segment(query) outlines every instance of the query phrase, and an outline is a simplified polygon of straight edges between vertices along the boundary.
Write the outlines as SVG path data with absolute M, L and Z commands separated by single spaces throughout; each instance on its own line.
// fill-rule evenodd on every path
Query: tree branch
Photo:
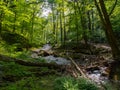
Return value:
M 118 0 L 115 0 L 115 2 L 109 14 L 110 17 L 113 12 L 117 4 Z
M 106 23 L 103 16 L 102 12 L 97 1 L 95 0 L 94 0 L 96 8 L 97 8 L 99 15 L 104 27 L 105 27 Z
M 85 78 L 87 78 L 87 77 L 83 71 L 82 70 L 71 57 L 68 56 L 68 57 L 76 68 L 79 72 L 81 75 L 82 76 Z

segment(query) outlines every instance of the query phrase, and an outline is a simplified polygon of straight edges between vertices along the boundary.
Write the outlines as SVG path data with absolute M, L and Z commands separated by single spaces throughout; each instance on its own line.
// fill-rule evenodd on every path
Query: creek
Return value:
M 53 55 L 42 56 L 38 56 L 38 54 L 36 54 L 36 52 L 39 53 L 37 52 L 43 51 L 47 52 L 51 50 L 52 50 L 52 46 L 48 44 L 44 45 L 41 49 L 36 49 L 38 50 L 34 51 L 35 53 L 32 53 L 31 57 L 32 55 L 32 58 L 42 58 L 46 61 L 44 62 L 51 63 L 55 63 L 59 65 L 71 65 L 71 61 L 65 58 L 58 56 L 57 57 Z M 87 76 L 89 78 L 93 81 L 98 84 L 105 83 L 107 80 L 108 82 L 108 77 L 106 73 L 107 73 L 106 70 L 108 67 L 104 66 L 97 66 L 97 68 L 94 67 L 89 69 L 85 69 L 85 73 Z M 85 61 L 84 63 L 84 60 L 82 64 L 82 60 L 79 64 L 82 65 L 84 65 Z M 75 61 L 77 61 L 76 59 Z

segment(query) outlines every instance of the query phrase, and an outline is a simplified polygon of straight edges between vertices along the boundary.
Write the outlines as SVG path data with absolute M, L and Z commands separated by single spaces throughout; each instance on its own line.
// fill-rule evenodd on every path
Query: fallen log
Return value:
M 0 53 L 0 61 L 9 62 L 14 62 L 21 65 L 28 66 L 41 67 L 49 67 L 56 68 L 65 69 L 65 65 L 60 65 L 53 63 L 40 63 L 36 62 L 38 63 L 29 61 L 16 58 L 10 57 L 5 55 L 1 55 Z
M 82 76 L 85 78 L 87 78 L 86 74 L 82 71 L 82 70 L 71 57 L 68 57 L 71 61 L 73 65 L 74 65 L 81 75 Z

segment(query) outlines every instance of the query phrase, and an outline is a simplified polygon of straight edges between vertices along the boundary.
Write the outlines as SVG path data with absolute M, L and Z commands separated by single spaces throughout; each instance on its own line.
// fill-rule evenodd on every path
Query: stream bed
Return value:
M 104 83 L 108 81 L 108 76 L 107 76 L 104 74 L 102 73 L 105 73 L 105 68 L 106 68 L 108 67 L 100 67 L 100 69 L 96 69 L 88 71 L 87 72 L 86 74 L 90 79 L 98 84 Z M 104 70 L 102 69 L 104 68 Z
M 94 69 L 86 70 L 86 73 L 87 77 L 88 77 L 93 81 L 98 84 L 104 83 L 108 81 L 108 76 L 104 74 L 106 74 L 106 71 L 105 71 L 107 67 L 102 66 L 96 69 L 92 68 Z M 44 62 L 51 63 L 55 63 L 59 65 L 70 65 L 71 63 L 71 61 L 66 59 L 67 58 L 59 57 L 55 57 L 52 55 L 48 55 L 50 56 L 43 56 L 45 57 L 40 56 L 40 58 L 42 58 L 46 61 Z
M 64 58 L 60 57 L 55 57 L 52 55 L 44 57 L 41 58 L 45 59 L 45 61 L 49 63 L 53 62 L 59 65 L 70 65 L 72 63 L 70 61 Z
M 89 78 L 93 81 L 98 84 L 105 83 L 107 80 L 108 82 L 108 77 L 106 73 L 106 71 L 107 67 L 103 66 L 99 66 L 96 68 L 92 68 L 88 70 L 86 69 L 85 73 L 86 72 L 85 74 L 87 75 L 88 79 Z M 70 65 L 71 63 L 71 61 L 66 59 L 67 58 L 59 57 L 60 56 L 56 57 L 53 55 L 43 56 L 39 56 L 35 53 L 34 52 L 31 56 L 35 58 L 42 58 L 46 61 L 44 62 L 51 63 L 55 63 L 59 65 Z M 40 50 L 47 51 L 51 50 L 52 48 L 53 47 L 48 44 L 44 45 L 41 49 L 35 51 L 39 52 Z

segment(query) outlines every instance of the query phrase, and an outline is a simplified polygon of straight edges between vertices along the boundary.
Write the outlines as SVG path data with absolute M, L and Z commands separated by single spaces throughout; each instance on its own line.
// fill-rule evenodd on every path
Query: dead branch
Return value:
M 74 65 L 81 75 L 82 76 L 85 78 L 87 78 L 87 77 L 82 70 L 71 57 L 68 57 L 71 61 L 73 65 Z

